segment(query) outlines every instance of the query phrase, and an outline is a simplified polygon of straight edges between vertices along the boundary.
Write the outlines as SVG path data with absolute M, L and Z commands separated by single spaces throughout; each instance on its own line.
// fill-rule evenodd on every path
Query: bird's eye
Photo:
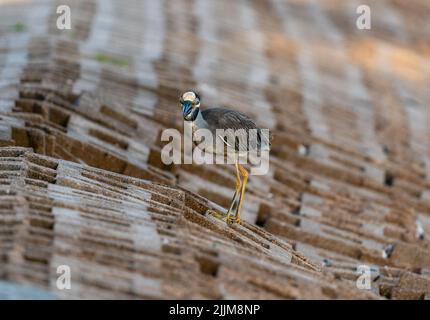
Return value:
M 199 99 L 195 99 L 193 102 L 194 105 L 198 105 L 200 103 Z

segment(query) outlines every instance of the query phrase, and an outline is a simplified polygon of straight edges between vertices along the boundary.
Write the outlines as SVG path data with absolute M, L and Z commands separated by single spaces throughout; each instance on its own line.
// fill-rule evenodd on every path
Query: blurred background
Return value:
M 430 141 L 430 89 L 430 1 L 375 0 L 364 3 L 369 7 L 370 29 L 358 29 L 360 0 L 173 0 L 96 0 L 54 1 L 0 0 L 0 211 L 0 297 L 105 298 L 360 298 L 430 299 Z M 207 206 L 228 206 L 234 185 L 234 167 L 219 165 L 164 165 L 160 159 L 162 130 L 183 127 L 178 96 L 189 89 L 201 93 L 202 108 L 219 105 L 245 112 L 262 127 L 271 129 L 274 136 L 269 175 L 250 177 L 242 213 L 245 225 L 231 228 L 203 215 Z M 56 286 L 58 265 L 71 266 L 72 289 L 59 291 Z M 363 291 L 356 287 L 357 266 L 365 264 L 371 269 L 371 287 Z M 62 29 L 64 11 L 56 8 L 66 5 L 70 10 L 70 29 Z

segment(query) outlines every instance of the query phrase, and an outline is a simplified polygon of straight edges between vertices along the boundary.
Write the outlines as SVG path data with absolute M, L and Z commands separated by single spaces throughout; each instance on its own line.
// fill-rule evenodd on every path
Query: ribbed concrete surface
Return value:
M 425 1 L 371 1 L 372 30 L 360 31 L 355 26 L 357 1 L 219 1 L 205 0 L 151 1 L 52 1 L 20 2 L 5 0 L 0 1 L 0 259 L 0 292 L 16 283 L 32 287 L 37 298 L 43 289 L 49 297 L 74 298 L 428 298 L 430 293 L 430 182 L 429 123 L 430 45 L 429 4 Z M 226 105 L 252 115 L 261 126 L 273 129 L 274 138 L 270 174 L 250 179 L 243 209 L 244 225 L 229 227 L 203 214 L 208 206 L 228 204 L 234 185 L 234 171 L 229 166 L 195 165 L 164 166 L 160 159 L 162 129 L 183 127 L 177 99 L 181 91 L 192 88 L 200 92 L 205 105 Z M 375 277 L 372 292 L 356 289 L 357 267 L 363 264 L 371 266 Z M 72 31 L 56 30 L 56 6 L 68 3 L 72 10 Z M 56 289 L 56 267 L 65 264 L 72 269 L 72 290 Z

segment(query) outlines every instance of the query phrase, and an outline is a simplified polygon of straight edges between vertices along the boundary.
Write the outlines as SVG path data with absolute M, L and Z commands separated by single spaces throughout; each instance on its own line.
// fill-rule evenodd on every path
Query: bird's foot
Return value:
M 214 209 L 207 209 L 206 214 L 209 214 L 220 220 L 224 221 L 225 222 L 229 225 L 236 223 L 240 224 L 241 221 L 240 218 L 234 215 L 227 212 L 227 213 Z
M 220 220 L 226 221 L 225 220 L 227 217 L 227 213 L 214 209 L 207 209 L 206 214 L 209 214 Z
M 225 220 L 228 225 L 233 225 L 234 223 L 241 224 L 241 222 L 240 217 L 234 216 L 230 214 L 228 214 Z

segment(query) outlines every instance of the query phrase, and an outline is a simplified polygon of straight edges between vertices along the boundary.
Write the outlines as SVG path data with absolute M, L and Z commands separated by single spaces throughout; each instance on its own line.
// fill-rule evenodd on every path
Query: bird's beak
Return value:
M 189 114 L 192 109 L 192 102 L 190 101 L 184 101 L 182 104 L 182 109 L 184 119 L 188 114 Z

